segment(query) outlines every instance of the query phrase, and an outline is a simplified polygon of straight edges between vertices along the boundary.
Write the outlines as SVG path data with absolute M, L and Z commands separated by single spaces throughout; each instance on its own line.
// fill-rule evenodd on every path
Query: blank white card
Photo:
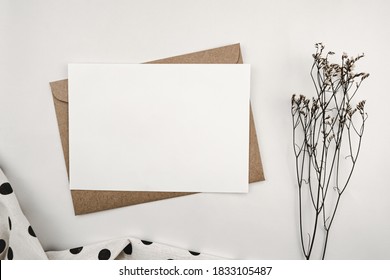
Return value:
M 69 131 L 70 189 L 97 190 L 166 191 L 201 192 L 248 192 L 250 69 L 250 65 L 205 64 L 69 64 Z

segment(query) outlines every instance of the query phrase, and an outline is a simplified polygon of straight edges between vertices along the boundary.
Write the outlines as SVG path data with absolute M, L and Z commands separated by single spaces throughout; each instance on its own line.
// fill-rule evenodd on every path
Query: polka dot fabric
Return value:
M 198 253 L 197 251 L 181 249 L 157 243 L 152 240 L 129 238 L 111 240 L 85 246 L 81 244 L 69 249 L 61 251 L 52 251 L 44 252 L 39 240 L 39 232 L 35 232 L 21 210 L 14 191 L 11 185 L 0 169 L 0 260 L 15 260 L 19 259 L 26 260 L 31 259 L 74 260 L 167 260 L 171 259 L 175 260 L 194 259 L 221 259 L 221 258 L 209 255 Z
M 222 259 L 217 257 L 208 255 L 201 254 L 196 252 L 177 248 L 149 241 L 146 245 L 144 241 L 134 238 L 127 238 L 125 239 L 120 239 L 103 242 L 81 247 L 77 247 L 61 251 L 50 251 L 46 252 L 48 258 L 54 260 L 80 260 L 82 259 L 95 260 L 168 260 L 172 259 L 175 260 L 194 260 L 198 259 L 200 260 L 208 259 L 206 260 Z
M 34 236 L 35 232 L 24 215 L 17 200 L 14 190 L 1 170 L 0 171 L 0 259 L 3 260 L 22 259 L 26 260 L 31 259 L 48 259 L 38 239 Z
M 58 260 L 112 260 L 117 258 L 117 257 L 124 249 L 130 242 L 126 239 L 119 240 L 113 240 L 94 244 L 85 246 L 81 246 L 61 251 L 50 251 L 46 252 L 49 259 Z

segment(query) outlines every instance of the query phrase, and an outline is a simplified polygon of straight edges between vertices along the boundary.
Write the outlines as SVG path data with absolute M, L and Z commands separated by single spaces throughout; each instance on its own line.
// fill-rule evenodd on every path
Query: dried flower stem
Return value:
M 295 158 L 296 172 L 298 187 L 299 221 L 301 247 L 305 258 L 311 259 L 321 219 L 325 234 L 321 258 L 325 258 L 330 232 L 341 198 L 349 183 L 359 155 L 367 114 L 364 109 L 365 101 L 360 101 L 354 108 L 351 102 L 360 87 L 361 83 L 370 75 L 366 73 L 353 73 L 356 62 L 365 55 L 360 55 L 355 58 L 349 57 L 344 53 L 341 59 L 341 64 L 330 63 L 329 58 L 335 53 L 331 52 L 324 54 L 324 47 L 320 42 L 316 47 L 316 52 L 313 56 L 314 60 L 311 70 L 311 77 L 317 94 L 311 100 L 302 95 L 292 95 L 291 111 L 293 126 L 293 147 Z M 313 217 L 308 218 L 303 210 L 308 203 Z M 307 225 L 311 220 L 311 232 L 305 232 Z M 342 173 L 347 175 L 343 180 Z

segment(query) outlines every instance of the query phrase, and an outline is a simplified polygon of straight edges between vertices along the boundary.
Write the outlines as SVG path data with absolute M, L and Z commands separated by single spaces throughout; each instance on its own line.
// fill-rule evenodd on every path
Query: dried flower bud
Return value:
M 349 119 L 351 119 L 354 114 L 357 110 L 356 108 L 348 112 Z
M 358 55 L 355 60 L 356 61 L 364 57 L 364 53 L 363 53 L 359 55 Z
M 329 144 L 335 137 L 335 135 L 333 134 L 329 136 L 327 140 Z
M 323 83 L 328 86 L 332 85 L 331 84 L 331 82 L 330 77 L 327 77 L 324 81 Z
M 363 113 L 365 104 L 365 102 L 367 101 L 363 100 L 359 102 L 356 107 L 359 111 L 361 113 Z
M 362 80 L 363 80 L 369 77 L 370 74 L 368 73 L 364 73 L 361 79 Z
M 325 46 L 324 47 L 323 43 L 316 43 L 315 46 L 317 49 L 323 50 Z

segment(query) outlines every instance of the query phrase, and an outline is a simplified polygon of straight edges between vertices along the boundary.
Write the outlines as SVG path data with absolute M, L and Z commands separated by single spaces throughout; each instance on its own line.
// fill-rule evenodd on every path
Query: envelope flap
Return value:
M 53 96 L 58 100 L 63 102 L 68 103 L 68 81 L 66 78 L 65 80 L 61 80 L 53 82 L 50 83 L 51 88 Z
M 241 62 L 241 55 L 240 44 L 238 43 L 236 44 L 230 45 L 213 49 L 182 55 L 172 57 L 149 62 L 147 63 L 159 63 L 163 64 L 165 63 L 188 64 L 236 64 Z

